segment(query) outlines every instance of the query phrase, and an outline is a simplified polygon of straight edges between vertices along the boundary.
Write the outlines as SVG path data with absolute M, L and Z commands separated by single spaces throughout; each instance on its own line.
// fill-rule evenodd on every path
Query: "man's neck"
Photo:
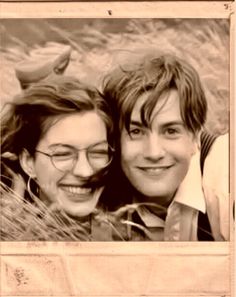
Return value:
M 147 197 L 139 193 L 135 193 L 134 197 L 134 201 L 138 203 L 141 203 L 151 212 L 164 220 L 167 214 L 167 210 L 172 201 L 173 201 L 175 194 L 170 197 Z

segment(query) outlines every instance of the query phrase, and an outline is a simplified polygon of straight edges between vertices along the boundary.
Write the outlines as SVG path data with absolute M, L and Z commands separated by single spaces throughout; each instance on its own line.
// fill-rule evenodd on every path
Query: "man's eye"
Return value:
M 169 128 L 167 130 L 168 135 L 169 134 L 174 134 L 178 133 L 178 130 L 177 129 Z
M 135 129 L 131 129 L 129 132 L 129 134 L 132 139 L 136 139 L 142 136 L 143 134 L 144 136 L 144 131 L 142 129 L 138 128 L 133 128 Z
M 176 128 L 167 128 L 164 132 L 167 137 L 171 137 L 172 138 L 177 137 L 181 134 L 181 130 Z
M 131 134 L 135 134 L 136 135 L 141 133 L 141 130 L 136 128 L 136 129 L 131 130 L 130 132 Z

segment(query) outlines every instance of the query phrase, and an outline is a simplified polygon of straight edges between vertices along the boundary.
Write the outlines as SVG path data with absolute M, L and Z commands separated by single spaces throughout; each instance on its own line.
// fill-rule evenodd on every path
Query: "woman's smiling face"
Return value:
M 92 189 L 84 186 L 86 180 L 95 174 L 98 168 L 92 166 L 88 159 L 87 147 L 92 151 L 92 158 L 96 158 L 94 163 L 102 166 L 99 154 L 104 154 L 108 150 L 107 133 L 105 124 L 101 117 L 94 111 L 85 111 L 87 112 L 71 114 L 58 119 L 55 124 L 51 126 L 43 137 L 39 142 L 36 149 L 35 158 L 29 156 L 27 162 L 31 165 L 33 176 L 36 180 L 40 188 L 42 193 L 50 203 L 56 203 L 69 215 L 81 217 L 88 215 L 93 212 L 97 204 L 103 188 Z M 69 170 L 67 164 L 68 162 L 67 157 L 74 153 L 75 158 Z M 49 155 L 53 155 L 57 158 L 53 165 L 52 159 Z

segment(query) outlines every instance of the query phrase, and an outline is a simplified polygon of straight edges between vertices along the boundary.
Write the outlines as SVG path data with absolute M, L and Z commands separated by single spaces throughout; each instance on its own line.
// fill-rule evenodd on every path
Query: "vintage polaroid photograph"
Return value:
M 225 14 L 226 7 L 222 4 L 222 16 L 168 17 L 115 17 L 117 6 L 113 9 L 104 9 L 104 15 L 97 17 L 71 17 L 66 14 L 55 17 L 29 17 L 25 16 L 3 17 L 0 24 L 1 54 L 1 197 L 0 204 L 1 268 L 1 296 L 203 296 L 231 296 L 233 285 L 232 277 L 233 233 L 232 156 L 234 109 L 232 98 L 232 19 Z

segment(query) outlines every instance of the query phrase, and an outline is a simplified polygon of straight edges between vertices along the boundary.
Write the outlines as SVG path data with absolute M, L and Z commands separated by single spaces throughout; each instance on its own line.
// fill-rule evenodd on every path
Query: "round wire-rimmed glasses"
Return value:
M 65 172 L 72 171 L 79 158 L 79 154 L 83 151 L 86 153 L 86 157 L 92 169 L 96 172 L 105 168 L 109 166 L 113 158 L 114 150 L 108 143 L 99 143 L 82 149 L 78 149 L 74 147 L 67 145 L 61 145 L 56 148 L 54 152 L 50 154 L 39 150 L 35 150 L 35 152 L 40 153 L 50 158 L 52 163 L 54 167 L 60 171 Z

